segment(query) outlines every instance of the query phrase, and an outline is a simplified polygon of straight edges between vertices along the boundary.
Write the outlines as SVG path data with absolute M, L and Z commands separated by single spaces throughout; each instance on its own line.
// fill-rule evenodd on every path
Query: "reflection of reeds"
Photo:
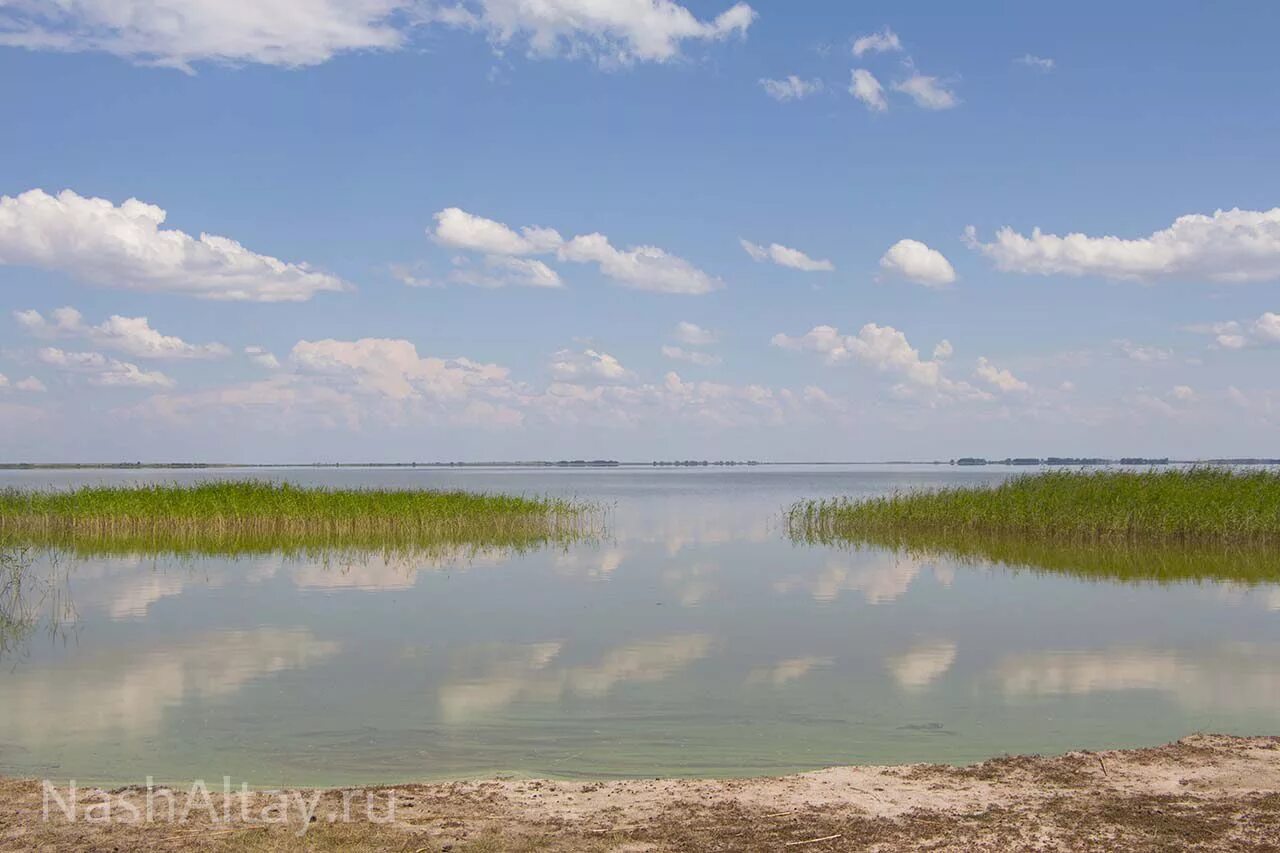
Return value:
M 64 626 L 75 621 L 77 616 L 74 605 L 65 589 L 65 576 L 60 573 L 55 562 L 47 576 L 32 575 L 33 557 L 26 548 L 0 548 L 0 661 L 22 647 L 42 622 L 46 621 L 51 634 L 59 634 Z
M 1220 467 L 1145 472 L 1107 471 L 1092 473 L 1054 472 L 1018 477 L 990 487 L 960 487 L 902 493 L 864 500 L 840 499 L 800 501 L 788 510 L 787 525 L 794 539 L 861 538 L 869 534 L 951 536 L 967 534 L 1028 536 L 1083 542 L 1124 541 L 1156 543 L 1249 544 L 1280 544 L 1280 473 L 1268 470 L 1240 473 Z
M 867 532 L 845 536 L 792 536 L 808 544 L 882 548 L 906 553 L 916 560 L 947 559 L 969 564 L 993 564 L 1085 578 L 1133 582 L 1173 582 L 1199 580 L 1231 581 L 1248 584 L 1280 582 L 1280 551 L 1264 545 L 1248 544 L 1169 543 L 1129 540 L 1041 539 L 1002 534 L 916 532 L 907 533 Z
M 161 553 L 208 554 L 329 551 L 336 549 L 413 551 L 428 556 L 451 556 L 484 549 L 524 549 L 557 542 L 565 543 L 591 533 L 599 515 L 594 507 L 580 502 L 551 498 L 418 490 L 330 490 L 252 481 L 179 486 L 91 487 L 65 492 L 0 492 L 0 541 L 61 548 L 81 553 Z

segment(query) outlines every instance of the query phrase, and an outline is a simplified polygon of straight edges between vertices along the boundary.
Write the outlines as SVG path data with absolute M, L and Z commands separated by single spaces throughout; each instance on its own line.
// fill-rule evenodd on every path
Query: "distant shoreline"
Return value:
M 662 468 L 801 466 L 893 466 L 924 465 L 954 467 L 1099 467 L 1120 465 L 1280 465 L 1280 458 L 1250 457 L 1189 459 L 1124 457 L 1115 459 L 1061 457 L 988 459 L 968 457 L 950 460 L 807 461 L 703 460 L 618 461 L 614 460 L 557 460 L 458 462 L 342 462 L 274 463 L 203 462 L 0 462 L 0 470 L 206 470 L 231 469 L 428 468 Z

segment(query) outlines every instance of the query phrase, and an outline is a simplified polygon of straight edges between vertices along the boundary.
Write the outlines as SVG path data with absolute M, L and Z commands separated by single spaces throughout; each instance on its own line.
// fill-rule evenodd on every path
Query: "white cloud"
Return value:
M 758 82 L 769 96 L 778 101 L 783 102 L 803 99 L 822 91 L 824 87 L 822 80 L 817 78 L 806 80 L 794 75 L 790 75 L 781 79 L 762 78 Z
M 1270 343 L 1280 343 L 1280 314 L 1272 312 L 1265 312 L 1253 323 L 1252 330 L 1255 337 L 1262 341 Z
M 183 294 L 208 299 L 271 302 L 307 300 L 318 292 L 349 289 L 341 279 L 311 269 L 307 264 L 286 262 L 250 251 L 230 238 L 204 234 L 195 239 L 182 231 L 160 229 L 167 215 L 163 209 L 131 198 L 118 206 L 105 199 L 82 197 L 67 189 L 54 197 L 37 188 L 13 197 L 0 195 L 0 263 L 44 268 L 66 273 L 95 285 L 119 289 Z
M 1196 400 L 1197 396 L 1195 392 L 1190 386 L 1184 385 L 1177 385 L 1172 388 L 1169 395 L 1174 399 L 1180 402 L 1192 402 Z
M 558 287 L 562 284 L 557 273 L 543 262 L 529 259 L 519 260 L 514 257 L 554 252 L 561 262 L 597 263 L 602 273 L 623 285 L 635 289 L 671 293 L 702 294 L 723 287 L 723 283 L 682 259 L 654 246 L 637 246 L 624 251 L 615 248 L 604 234 L 596 233 L 577 236 L 566 242 L 554 228 L 524 227 L 518 232 L 502 223 L 474 215 L 456 208 L 448 208 L 435 214 L 437 225 L 432 237 L 442 245 L 486 253 L 488 268 L 500 270 L 498 276 L 468 270 L 455 271 L 449 279 L 462 283 L 493 287 L 509 284 L 544 287 Z
M 678 361 L 682 361 L 701 366 L 712 366 L 720 364 L 722 359 L 717 355 L 695 350 L 688 350 L 678 346 L 663 345 L 660 350 L 666 358 Z
M 388 268 L 391 276 L 406 286 L 414 288 L 430 288 L 440 286 L 440 282 L 429 276 L 422 274 L 421 264 L 410 264 L 392 263 Z
M 106 52 L 136 62 L 190 71 L 198 62 L 257 63 L 289 67 L 316 65 L 350 51 L 401 49 L 408 43 L 414 26 L 432 22 L 482 31 L 499 51 L 517 40 L 526 44 L 531 57 L 589 56 L 605 67 L 674 59 L 686 41 L 714 41 L 745 34 L 756 14 L 746 3 L 737 3 L 714 18 L 702 21 L 673 0 L 555 0 L 533 3 L 522 0 L 269 0 L 78 0 L 53 4 L 36 0 L 9 0 L 0 7 L 0 44 L 37 50 Z
M 1280 206 L 1269 211 L 1219 210 L 1211 215 L 1192 214 L 1179 217 L 1170 227 L 1142 238 L 1124 239 L 1114 236 L 1092 237 L 1078 232 L 1062 236 L 1046 234 L 1036 227 L 1029 238 L 1006 227 L 1000 229 L 992 243 L 980 243 L 972 226 L 966 231 L 969 244 L 995 262 L 1001 271 L 1046 275 L 1099 276 L 1104 278 L 1150 282 L 1162 280 L 1206 280 L 1223 283 L 1280 280 Z
M 744 250 L 757 262 L 771 261 L 775 264 L 806 272 L 821 271 L 833 271 L 836 267 L 828 260 L 820 260 L 811 258 L 801 251 L 781 245 L 777 243 L 773 243 L 767 247 L 753 243 L 744 239 L 740 239 L 740 243 Z
M 428 13 L 429 18 L 443 23 L 483 31 L 498 48 L 518 41 L 526 43 L 531 57 L 588 56 L 604 67 L 624 66 L 639 61 L 665 62 L 679 56 L 683 41 L 713 41 L 744 35 L 757 15 L 746 3 L 737 3 L 711 20 L 700 20 L 685 7 L 671 0 L 461 0 L 452 4 L 435 3 Z
M 550 369 L 552 374 L 557 380 L 568 381 L 576 381 L 591 380 L 609 382 L 625 382 L 634 379 L 634 375 L 628 370 L 612 355 L 591 349 L 587 349 L 580 353 L 576 353 L 569 350 L 560 350 L 553 355 Z
M 1243 349 L 1249 346 L 1266 345 L 1280 343 L 1280 314 L 1273 312 L 1265 312 L 1256 319 L 1245 324 L 1235 321 L 1198 324 L 1186 327 L 1186 331 L 1214 336 L 1214 346 L 1219 349 L 1236 350 Z
M 623 251 L 616 249 L 603 234 L 595 233 L 575 237 L 561 247 L 558 254 L 561 260 L 583 263 L 596 262 L 604 275 L 629 288 L 659 292 L 685 294 L 705 294 L 723 287 L 723 282 L 699 269 L 683 259 L 652 246 L 639 246 Z
M 1031 388 L 1027 383 L 1017 378 L 1008 369 L 1002 369 L 993 364 L 985 357 L 980 357 L 977 362 L 977 366 L 975 370 L 975 375 L 992 386 L 1005 393 L 1018 392 L 1026 392 Z
M 944 287 L 956 281 L 956 274 L 953 267 L 943 254 L 921 242 L 911 239 L 903 239 L 892 245 L 880 260 L 880 267 L 889 273 L 926 286 L 936 288 Z
M 100 387 L 117 387 L 168 388 L 173 386 L 174 381 L 160 371 L 144 371 L 134 364 L 110 358 L 96 352 L 68 352 L 54 347 L 44 347 L 36 353 L 41 362 L 67 372 L 86 376 L 89 383 Z
M 461 399 L 472 389 L 508 386 L 508 369 L 497 365 L 477 363 L 465 358 L 448 359 L 419 356 L 415 345 L 406 340 L 365 338 L 353 341 L 327 339 L 316 341 L 300 340 L 292 349 L 289 360 L 301 373 L 336 377 L 353 383 L 358 390 L 397 400 L 420 399 Z
M 561 288 L 563 284 L 558 273 L 542 261 L 536 259 L 499 256 L 490 256 L 485 259 L 486 270 L 458 269 L 449 274 L 449 281 L 458 283 L 487 288 L 497 288 L 509 286 L 517 286 L 543 288 Z
M 141 63 L 191 70 L 192 62 L 258 63 L 291 67 L 317 65 L 343 52 L 376 49 L 394 49 L 402 45 L 405 35 L 397 25 L 396 14 L 410 8 L 410 0 L 273 0 L 264 3 L 245 0 L 80 0 L 50 3 L 37 0 L 10 0 L 0 6 L 0 44 L 41 50 L 105 52 Z
M 881 112 L 888 110 L 888 105 L 884 92 L 884 88 L 877 78 L 868 70 L 859 68 L 852 71 L 849 92 L 857 99 L 865 104 L 869 110 Z
M 442 245 L 495 255 L 526 255 L 552 252 L 564 242 L 560 234 L 553 229 L 531 226 L 522 228 L 519 233 L 502 223 L 472 214 L 452 206 L 436 213 L 434 217 L 437 224 L 432 237 Z
M 975 388 L 966 382 L 947 379 L 941 374 L 942 362 L 937 360 L 923 360 L 902 332 L 892 327 L 868 323 L 861 328 L 856 336 L 841 335 L 836 327 L 825 325 L 817 326 L 802 336 L 792 337 L 779 333 L 771 339 L 773 345 L 784 349 L 813 351 L 824 355 L 831 364 L 854 358 L 880 371 L 901 376 L 906 384 L 895 389 L 903 397 L 914 394 L 912 388 L 933 391 L 942 396 L 989 400 L 990 395 Z
M 1142 345 L 1126 339 L 1118 339 L 1114 343 L 1121 353 L 1131 360 L 1143 363 L 1152 363 L 1168 361 L 1173 355 L 1172 351 L 1152 345 Z
M 272 370 L 280 368 L 280 362 L 274 354 L 262 347 L 258 346 L 246 346 L 243 351 L 246 356 L 254 363 L 262 367 Z
M 704 346 L 717 343 L 718 337 L 716 333 L 688 321 L 681 321 L 676 325 L 675 336 L 681 343 L 693 346 Z
M 855 39 L 852 46 L 852 52 L 855 57 L 860 57 L 867 53 L 897 52 L 902 50 L 901 42 L 897 34 L 886 26 L 882 31 L 861 36 Z
M 47 391 L 47 389 L 43 382 L 34 376 L 29 376 L 14 383 L 13 387 L 18 390 L 27 392 L 40 393 Z
M 905 80 L 894 83 L 892 88 L 911 97 L 919 107 L 932 110 L 941 110 L 953 108 L 959 104 L 957 96 L 935 77 L 923 75 L 916 73 Z
M 1041 57 L 1028 53 L 1015 59 L 1015 63 L 1031 68 L 1037 71 L 1046 72 L 1052 71 L 1055 67 L 1056 63 L 1052 58 Z
M 953 346 L 949 340 L 944 339 L 937 344 L 933 351 L 933 359 L 939 361 L 944 361 L 950 358 L 954 352 Z
M 127 317 L 112 315 L 100 325 L 85 325 L 82 313 L 69 306 L 53 310 L 48 321 L 37 311 L 31 310 L 15 312 L 14 317 L 32 334 L 40 338 L 84 337 L 96 346 L 117 350 L 138 358 L 159 359 L 199 359 L 218 358 L 231 354 L 227 347 L 218 343 L 196 345 L 188 343 L 175 336 L 164 335 L 151 327 L 146 317 Z

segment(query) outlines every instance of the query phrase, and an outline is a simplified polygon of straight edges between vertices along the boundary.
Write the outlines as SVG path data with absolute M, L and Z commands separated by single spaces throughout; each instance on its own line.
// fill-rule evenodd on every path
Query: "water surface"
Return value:
M 325 785 L 516 774 L 565 777 L 769 774 L 846 763 L 966 762 L 1006 753 L 1158 744 L 1196 730 L 1256 734 L 1280 729 L 1280 586 L 1222 581 L 1135 582 L 871 548 L 792 544 L 779 511 L 796 498 L 878 494 L 898 488 L 988 481 L 1009 475 L 996 467 L 767 467 L 722 469 L 295 469 L 239 471 L 33 471 L 0 473 L 0 487 L 255 476 L 326 485 L 462 488 L 574 496 L 609 504 L 608 535 L 601 541 L 514 555 L 493 549 L 459 562 L 381 554 L 361 557 L 201 557 L 40 555 L 35 570 L 74 604 L 76 618 L 52 629 L 47 620 L 0 657 L 0 773 L 111 784 L 229 776 L 256 785 Z

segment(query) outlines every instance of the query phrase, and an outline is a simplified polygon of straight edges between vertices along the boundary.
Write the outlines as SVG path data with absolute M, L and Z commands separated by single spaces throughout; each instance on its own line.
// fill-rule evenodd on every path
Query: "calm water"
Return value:
M 797 497 L 879 493 L 906 486 L 986 481 L 1008 475 L 998 469 L 773 467 L 724 469 L 628 469 L 294 470 L 247 473 L 315 484 L 447 487 L 575 495 L 612 504 L 606 541 L 518 556 L 488 553 L 462 566 L 378 558 L 350 563 L 277 557 L 175 560 L 143 557 L 41 560 L 40 573 L 60 578 L 79 618 L 57 631 L 40 630 L 0 660 L 0 773 L 116 784 L 229 776 L 258 786 L 341 784 L 513 773 L 565 777 L 768 774 L 844 763 L 966 762 L 1004 753 L 1159 744 L 1195 730 L 1272 734 L 1280 730 L 1280 587 L 1198 583 L 1165 586 L 1112 583 L 910 558 L 884 551 L 793 546 L 782 533 L 778 511 Z M 0 487 L 246 476 L 233 472 L 6 472 Z

